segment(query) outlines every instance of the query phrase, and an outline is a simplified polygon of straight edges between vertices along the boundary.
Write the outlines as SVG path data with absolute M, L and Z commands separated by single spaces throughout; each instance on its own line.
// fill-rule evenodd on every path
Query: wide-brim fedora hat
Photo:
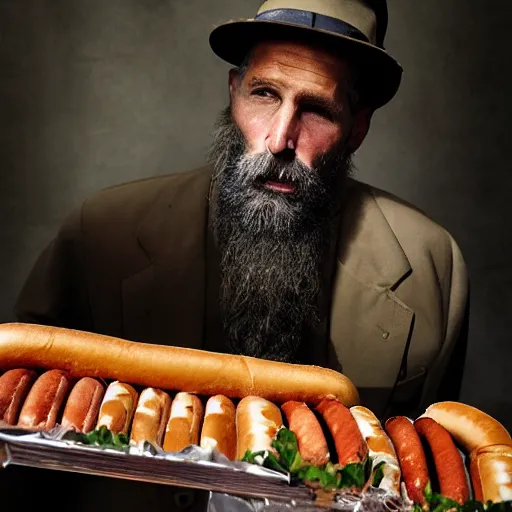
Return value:
M 384 42 L 388 21 L 388 14 L 386 0 L 267 0 L 261 6 L 254 18 L 231 20 L 219 25 L 212 30 L 209 40 L 211 48 L 217 56 L 235 66 L 240 66 L 254 45 L 259 41 L 280 38 L 308 40 L 314 41 L 350 60 L 356 68 L 364 99 L 377 109 L 390 101 L 398 90 L 401 81 L 402 67 L 384 48 Z

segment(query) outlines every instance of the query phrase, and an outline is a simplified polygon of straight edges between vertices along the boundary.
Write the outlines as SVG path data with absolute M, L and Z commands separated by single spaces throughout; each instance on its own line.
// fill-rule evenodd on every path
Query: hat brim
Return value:
M 231 64 L 237 66 L 241 65 L 251 48 L 259 41 L 271 39 L 302 37 L 306 36 L 313 41 L 318 41 L 330 49 L 337 51 L 351 60 L 357 68 L 365 100 L 375 108 L 379 108 L 389 102 L 395 95 L 400 85 L 403 70 L 397 61 L 382 49 L 365 42 L 344 35 L 309 27 L 282 22 L 252 19 L 228 21 L 212 30 L 209 40 L 212 49 L 217 56 Z

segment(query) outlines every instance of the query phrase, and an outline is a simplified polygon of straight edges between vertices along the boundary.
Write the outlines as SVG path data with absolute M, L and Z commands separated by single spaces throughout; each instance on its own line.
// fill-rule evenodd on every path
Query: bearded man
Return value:
M 410 205 L 351 177 L 351 157 L 366 137 L 373 112 L 391 100 L 399 88 L 401 67 L 383 48 L 387 22 L 386 1 L 340 0 L 269 0 L 262 5 L 255 19 L 225 23 L 211 32 L 210 43 L 217 55 L 236 66 L 229 73 L 230 104 L 218 118 L 207 165 L 200 169 L 119 185 L 93 196 L 68 218 L 55 239 L 40 256 L 19 297 L 15 311 L 20 321 L 76 328 L 143 342 L 173 345 L 330 367 L 346 374 L 359 389 L 361 400 L 378 414 L 416 414 L 435 400 L 457 399 L 465 356 L 468 291 L 466 268 L 458 246 L 448 232 Z

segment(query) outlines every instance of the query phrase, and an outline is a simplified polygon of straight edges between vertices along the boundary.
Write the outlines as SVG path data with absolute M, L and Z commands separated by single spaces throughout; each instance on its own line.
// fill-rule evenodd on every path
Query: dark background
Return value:
M 1 273 L 0 322 L 13 321 L 12 307 L 21 286 L 38 253 L 49 242 L 66 214 L 85 198 L 105 186 L 158 174 L 184 171 L 202 163 L 215 116 L 227 101 L 227 65 L 214 56 L 208 45 L 208 32 L 218 21 L 255 14 L 260 0 L 0 0 L 0 268 Z M 386 47 L 404 65 L 404 80 L 398 96 L 375 116 L 372 129 L 356 160 L 358 178 L 384 188 L 419 206 L 454 235 L 462 250 L 470 272 L 472 295 L 469 348 L 462 400 L 488 411 L 512 430 L 511 372 L 512 250 L 510 227 L 512 221 L 510 135 L 512 76 L 510 69 L 510 2 L 506 0 L 389 0 L 390 20 Z

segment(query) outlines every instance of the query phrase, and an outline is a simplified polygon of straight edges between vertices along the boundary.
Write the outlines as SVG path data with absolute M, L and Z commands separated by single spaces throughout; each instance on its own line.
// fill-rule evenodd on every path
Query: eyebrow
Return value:
M 343 111 L 343 107 L 340 103 L 328 98 L 309 92 L 305 92 L 297 94 L 298 101 L 302 103 L 306 103 L 323 109 L 335 116 L 340 115 Z M 271 80 L 254 77 L 249 82 L 249 87 L 253 88 L 260 87 L 268 87 L 272 88 L 279 87 L 284 87 L 284 83 L 279 80 Z

